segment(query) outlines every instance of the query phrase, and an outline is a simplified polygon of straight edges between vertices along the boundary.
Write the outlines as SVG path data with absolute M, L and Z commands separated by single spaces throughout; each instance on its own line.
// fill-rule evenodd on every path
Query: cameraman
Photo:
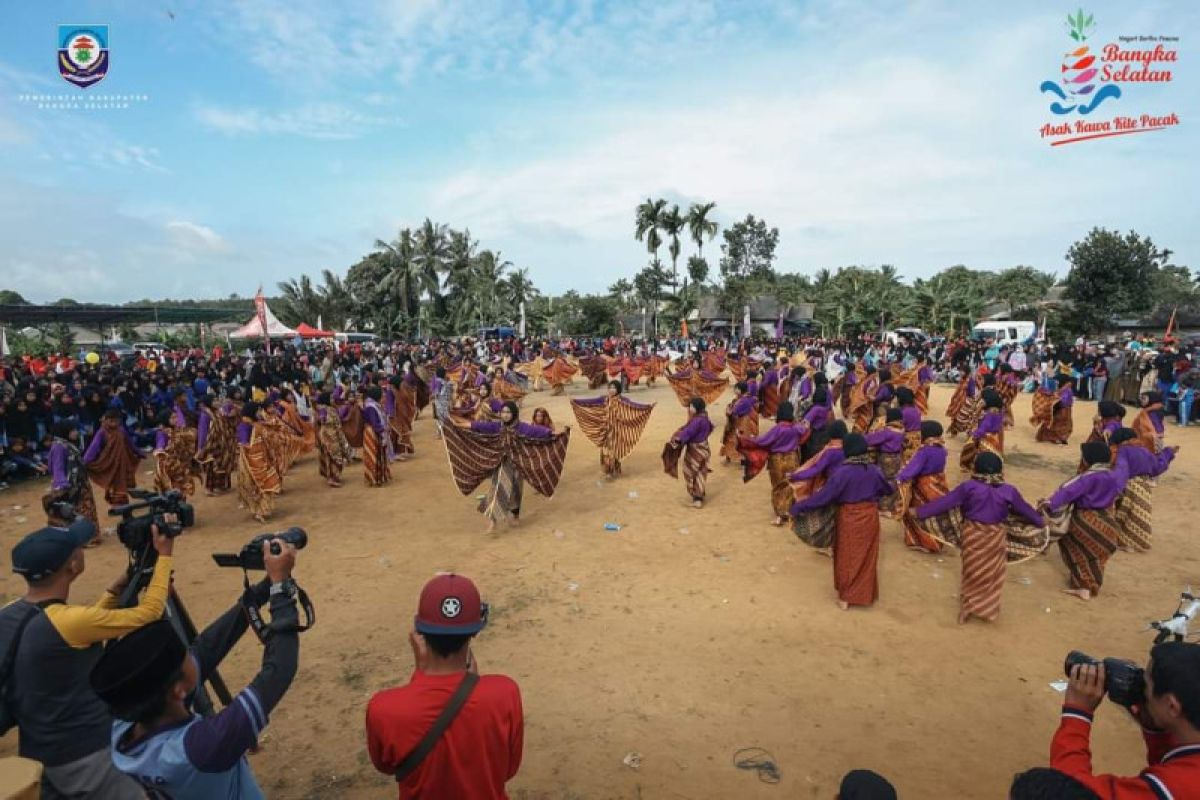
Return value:
M 110 730 L 115 767 L 140 781 L 153 797 L 168 797 L 174 800 L 246 799 L 263 797 L 245 757 L 267 724 L 268 716 L 286 692 L 296 672 L 298 660 L 298 634 L 297 587 L 290 577 L 296 560 L 296 547 L 279 539 L 262 543 L 267 578 L 248 591 L 258 607 L 269 601 L 272 619 L 259 674 L 220 713 L 203 719 L 190 710 L 194 693 L 244 634 L 249 622 L 241 603 L 233 606 L 196 638 L 189 650 L 167 620 L 156 621 L 110 645 L 91 673 L 91 685 L 116 718 Z M 281 547 L 278 555 L 271 554 L 272 541 Z
M 1136 777 L 1093 775 L 1089 742 L 1093 716 L 1105 693 L 1105 671 L 1103 665 L 1076 664 L 1072 667 L 1060 725 L 1051 746 L 1051 767 L 1071 776 L 1106 800 L 1187 798 L 1200 797 L 1200 644 L 1170 642 L 1154 645 L 1145 672 L 1145 703 L 1130 709 L 1142 726 L 1147 748 L 1147 767 Z
M 87 797 L 142 798 L 139 787 L 114 769 L 109 752 L 111 720 L 104 704 L 89 687 L 87 675 L 103 653 L 100 643 L 127 633 L 162 617 L 168 592 L 174 540 L 152 527 L 154 547 L 158 555 L 152 579 L 138 607 L 118 609 L 118 600 L 129 578 L 124 571 L 94 606 L 68 605 L 71 584 L 85 571 L 84 547 L 92 538 L 96 528 L 89 520 L 79 519 L 69 527 L 46 527 L 25 537 L 12 550 L 12 569 L 27 581 L 28 593 L 0 611 L 0 651 L 12 665 L 0 695 L 5 721 L 0 733 L 14 723 L 19 727 L 19 755 L 43 763 L 42 798 Z

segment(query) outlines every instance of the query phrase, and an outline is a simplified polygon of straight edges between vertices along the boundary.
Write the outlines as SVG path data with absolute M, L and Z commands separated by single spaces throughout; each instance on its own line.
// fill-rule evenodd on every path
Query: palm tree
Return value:
M 469 230 L 461 231 L 450 230 L 446 256 L 443 267 L 445 274 L 443 285 L 445 301 L 450 325 L 454 331 L 465 332 L 471 327 L 472 322 L 479 323 L 483 311 L 475 295 L 475 274 L 478 242 L 472 240 Z
M 653 260 L 657 260 L 657 251 L 662 242 L 659 232 L 662 228 L 662 216 L 667 202 L 662 199 L 654 200 L 648 199 L 637 207 L 635 215 L 635 240 L 640 241 L 646 240 L 647 251 L 653 256 Z
M 329 269 L 322 270 L 323 284 L 317 289 L 323 308 L 323 313 L 318 315 L 323 322 L 336 329 L 341 329 L 345 327 L 346 318 L 352 313 L 354 303 L 352 295 L 342 279 Z
M 626 311 L 633 306 L 634 285 L 628 280 L 623 278 L 617 281 L 608 288 L 608 293 L 617 305 L 619 310 Z
M 531 300 L 539 294 L 528 275 L 528 269 L 522 268 L 513 270 L 501 284 L 500 289 L 501 299 L 518 315 L 522 303 L 529 305 Z M 527 307 L 527 314 L 531 311 Z
M 512 267 L 512 262 L 502 259 L 499 251 L 484 250 L 474 259 L 472 281 L 474 303 L 478 309 L 480 325 L 499 322 L 504 309 L 500 305 L 500 285 L 507 270 Z
M 685 219 L 680 213 L 678 205 L 674 205 L 668 210 L 662 212 L 659 217 L 659 225 L 664 233 L 669 237 L 668 251 L 671 258 L 672 268 L 672 280 L 673 292 L 677 294 L 678 290 L 677 260 L 681 250 L 680 235 L 685 230 Z
M 419 290 L 427 295 L 431 301 L 433 308 L 432 322 L 444 324 L 447 320 L 446 300 L 441 291 L 441 274 L 445 269 L 446 262 L 450 255 L 446 225 L 432 222 L 427 217 L 414 236 L 415 251 L 413 259 L 417 272 L 417 283 Z
M 709 220 L 708 216 L 716 206 L 715 202 L 703 203 L 694 203 L 690 206 L 686 216 L 686 223 L 692 239 L 697 245 L 699 258 L 703 258 L 702 249 L 705 236 L 711 241 L 715 236 L 718 230 L 718 224 L 713 220 Z
M 314 322 L 324 309 L 324 304 L 320 295 L 314 288 L 311 279 L 305 274 L 298 279 L 292 279 L 277 284 L 282 294 L 280 306 L 281 316 L 286 324 L 294 325 L 311 320 Z
M 415 258 L 416 247 L 412 230 L 405 228 L 398 233 L 397 238 L 391 243 L 376 239 L 375 248 L 382 256 L 388 272 L 377 288 L 384 297 L 395 302 L 408 320 L 415 319 L 419 311 L 421 292 L 418 267 Z M 388 312 L 385 317 L 391 324 L 399 315 Z M 385 302 L 385 306 L 390 306 L 391 302 Z

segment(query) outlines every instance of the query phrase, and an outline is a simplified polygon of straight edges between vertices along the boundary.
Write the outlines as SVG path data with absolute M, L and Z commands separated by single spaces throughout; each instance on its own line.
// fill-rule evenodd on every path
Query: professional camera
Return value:
M 276 533 L 269 532 L 257 535 L 244 545 L 239 553 L 215 553 L 211 555 L 218 566 L 240 568 L 244 570 L 264 570 L 263 542 L 271 541 L 271 553 L 277 556 L 281 551 L 280 545 L 272 540 L 279 539 L 302 550 L 307 544 L 307 534 L 301 527 L 292 527 L 284 531 Z
M 170 490 L 159 495 L 145 490 L 131 490 L 130 494 L 141 501 L 111 508 L 108 515 L 123 517 L 117 529 L 120 542 L 131 551 L 147 550 L 152 544 L 151 526 L 156 525 L 160 532 L 171 538 L 179 535 L 183 529 L 195 525 L 194 507 L 185 501 L 183 493 L 177 490 Z M 165 517 L 169 514 L 175 514 L 178 522 L 169 522 Z M 149 509 L 146 514 L 135 516 L 134 512 L 143 509 Z
M 1110 657 L 1098 660 L 1080 651 L 1072 651 L 1067 655 L 1064 668 L 1068 678 L 1074 665 L 1103 665 L 1105 672 L 1105 691 L 1111 701 L 1126 708 L 1144 703 L 1146 690 L 1144 669 L 1133 662 Z

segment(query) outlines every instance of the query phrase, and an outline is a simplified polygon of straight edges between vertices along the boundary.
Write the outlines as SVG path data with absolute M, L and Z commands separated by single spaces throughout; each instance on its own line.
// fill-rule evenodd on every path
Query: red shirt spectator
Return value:
M 483 675 L 464 707 L 424 761 L 400 784 L 399 798 L 437 797 L 488 800 L 507 798 L 503 785 L 519 771 L 523 747 L 523 713 L 518 685 L 505 675 Z M 367 711 L 367 734 L 370 757 L 378 770 L 389 774 L 415 748 L 462 681 L 463 673 L 433 675 L 415 671 L 407 685 L 379 692 L 371 699 Z
M 472 581 L 460 575 L 441 574 L 429 581 L 423 589 L 410 642 L 417 667 L 407 685 L 379 692 L 369 701 L 366 717 L 368 748 L 374 766 L 383 773 L 394 774 L 398 766 L 419 746 L 456 693 L 478 669 L 469 642 L 486 625 L 487 609 Z M 505 800 L 505 783 L 518 772 L 523 752 L 523 711 L 517 683 L 502 675 L 480 676 L 464 704 L 425 757 L 399 783 L 399 798 L 452 798 L 456 800 Z

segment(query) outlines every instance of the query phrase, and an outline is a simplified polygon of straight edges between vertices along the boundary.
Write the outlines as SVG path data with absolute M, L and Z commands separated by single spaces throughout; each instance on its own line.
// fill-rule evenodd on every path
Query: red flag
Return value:
M 1164 339 L 1170 337 L 1176 319 L 1177 305 L 1173 310 L 1168 322 Z

